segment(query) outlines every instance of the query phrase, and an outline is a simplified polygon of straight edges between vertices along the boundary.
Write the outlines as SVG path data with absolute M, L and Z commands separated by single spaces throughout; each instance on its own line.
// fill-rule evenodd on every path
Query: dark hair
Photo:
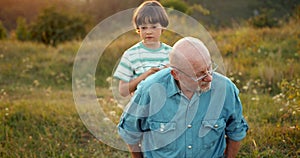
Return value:
M 135 11 L 133 15 L 133 19 L 132 19 L 134 27 L 138 30 L 138 26 L 147 23 L 153 24 L 160 23 L 163 27 L 167 27 L 169 23 L 168 17 L 166 12 L 164 8 L 159 2 L 155 1 L 146 1 L 140 5 Z

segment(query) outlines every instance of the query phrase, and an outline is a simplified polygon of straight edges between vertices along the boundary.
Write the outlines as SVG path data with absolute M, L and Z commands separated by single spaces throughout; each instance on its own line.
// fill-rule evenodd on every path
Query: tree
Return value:
M 0 39 L 4 39 L 7 38 L 7 31 L 5 27 L 4 26 L 0 20 Z
M 17 20 L 17 24 L 16 33 L 17 39 L 21 41 L 29 40 L 29 33 L 26 22 L 25 18 L 19 17 Z
M 57 11 L 55 8 L 51 7 L 46 9 L 39 15 L 37 20 L 36 22 L 32 24 L 30 31 L 32 39 L 33 40 L 49 45 L 56 46 L 58 43 L 71 40 L 83 38 L 86 33 L 85 26 L 86 21 L 82 17 L 78 16 L 72 16 L 68 14 L 61 12 Z

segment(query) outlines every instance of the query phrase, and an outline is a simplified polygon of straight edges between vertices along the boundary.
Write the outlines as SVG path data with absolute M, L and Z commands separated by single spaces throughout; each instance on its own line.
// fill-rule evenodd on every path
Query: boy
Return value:
M 114 77 L 119 79 L 119 91 L 121 96 L 125 97 L 131 94 L 135 91 L 138 84 L 147 77 L 161 69 L 160 65 L 165 65 L 169 63 L 168 55 L 172 47 L 164 43 L 160 42 L 160 37 L 164 29 L 168 26 L 169 22 L 167 14 L 163 7 L 159 2 L 155 1 L 144 1 L 135 11 L 133 17 L 133 24 L 135 28 L 141 39 L 141 41 L 125 51 L 117 68 L 114 74 Z

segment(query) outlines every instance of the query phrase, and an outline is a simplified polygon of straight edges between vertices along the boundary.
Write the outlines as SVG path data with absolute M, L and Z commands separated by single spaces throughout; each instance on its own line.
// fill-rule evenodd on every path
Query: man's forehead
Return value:
M 186 40 L 184 41 L 183 41 L 174 46 L 175 51 L 179 51 L 180 52 L 185 56 L 203 57 L 211 56 L 210 55 L 208 50 L 202 42 Z

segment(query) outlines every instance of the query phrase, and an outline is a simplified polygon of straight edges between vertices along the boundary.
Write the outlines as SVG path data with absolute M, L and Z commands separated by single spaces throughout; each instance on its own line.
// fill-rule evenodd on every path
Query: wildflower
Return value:
M 248 86 L 244 86 L 241 88 L 247 91 L 248 90 Z
M 106 117 L 102 120 L 106 122 L 109 121 L 111 120 L 107 117 Z
M 116 111 L 110 111 L 109 114 L 113 116 L 116 116 Z
M 112 77 L 108 77 L 107 79 L 106 77 L 106 82 L 111 83 L 112 79 Z
M 34 80 L 33 83 L 35 87 L 36 85 L 36 87 L 40 85 L 40 84 L 38 80 Z
M 254 88 L 252 92 L 255 94 L 257 94 L 257 90 L 255 89 Z

